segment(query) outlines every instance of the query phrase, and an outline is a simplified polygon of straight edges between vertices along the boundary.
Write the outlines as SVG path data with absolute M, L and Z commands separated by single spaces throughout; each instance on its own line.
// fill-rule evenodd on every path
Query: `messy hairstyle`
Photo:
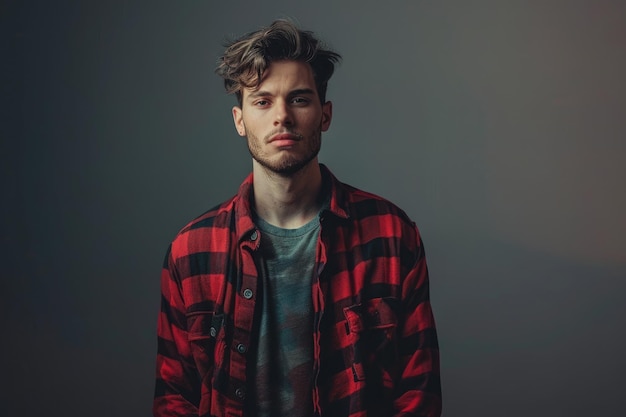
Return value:
M 301 30 L 291 22 L 286 20 L 276 20 L 268 27 L 247 34 L 240 38 L 226 44 L 226 50 L 220 58 L 216 73 L 224 79 L 224 83 L 227 93 L 235 93 L 240 106 L 242 102 L 242 88 L 258 88 L 262 80 L 263 74 L 272 62 L 283 60 L 299 61 L 310 64 L 321 103 L 325 103 L 327 84 L 334 71 L 335 65 L 342 58 L 339 54 L 329 49 L 313 36 L 313 32 Z

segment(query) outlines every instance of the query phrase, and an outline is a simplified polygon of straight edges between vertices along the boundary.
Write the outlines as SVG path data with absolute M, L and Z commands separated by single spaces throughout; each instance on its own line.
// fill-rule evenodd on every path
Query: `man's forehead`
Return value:
M 316 86 L 312 68 L 309 63 L 298 61 L 276 61 L 271 63 L 266 70 L 262 74 L 260 83 L 256 86 L 242 88 L 242 93 L 247 97 L 252 97 L 272 95 L 277 90 L 281 90 L 282 93 L 290 93 L 294 92 L 302 94 L 317 94 Z M 282 91 L 286 86 L 287 91 Z

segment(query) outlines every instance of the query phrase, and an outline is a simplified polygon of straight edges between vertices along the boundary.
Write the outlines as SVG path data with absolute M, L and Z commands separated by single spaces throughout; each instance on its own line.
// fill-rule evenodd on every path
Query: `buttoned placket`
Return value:
M 320 370 L 320 358 L 321 354 L 320 331 L 321 321 L 324 309 L 324 297 L 320 283 L 320 278 L 326 263 L 326 248 L 323 241 L 323 222 L 324 218 L 320 216 L 320 228 L 319 232 L 316 252 L 315 281 L 312 286 L 314 315 L 316 319 L 314 323 L 313 333 L 314 349 L 313 348 L 314 356 L 313 395 L 313 407 L 314 415 L 320 416 L 322 411 L 321 408 L 318 382 Z
M 246 387 L 247 383 L 246 379 L 249 347 L 251 342 L 251 336 L 253 328 L 256 304 L 256 295 L 258 291 L 258 271 L 254 259 L 260 243 L 260 232 L 254 229 L 240 244 L 241 263 L 240 268 L 241 273 L 240 280 L 236 285 L 237 293 L 233 318 L 233 333 L 230 347 L 232 351 L 230 365 L 230 388 L 234 398 L 240 401 L 243 413 L 243 404 L 247 397 Z

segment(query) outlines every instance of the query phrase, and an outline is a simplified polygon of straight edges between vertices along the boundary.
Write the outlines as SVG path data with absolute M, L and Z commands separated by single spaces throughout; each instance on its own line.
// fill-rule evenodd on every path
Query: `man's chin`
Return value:
M 302 161 L 283 161 L 277 164 L 268 163 L 267 161 L 262 161 L 256 160 L 263 168 L 270 172 L 274 174 L 282 177 L 289 178 L 294 176 L 301 172 L 312 163 L 314 162 L 316 156 Z

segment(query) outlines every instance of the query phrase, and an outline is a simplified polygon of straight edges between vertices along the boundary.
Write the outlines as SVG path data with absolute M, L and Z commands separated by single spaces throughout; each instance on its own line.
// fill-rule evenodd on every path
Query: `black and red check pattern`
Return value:
M 325 184 L 330 187 L 331 196 L 329 208 L 320 214 L 321 228 L 316 257 L 317 276 L 311 289 L 315 314 L 313 333 L 315 386 L 313 394 L 312 414 L 318 416 L 439 416 L 441 412 L 438 343 L 429 298 L 428 274 L 422 243 L 417 229 L 404 212 L 386 200 L 341 183 L 321 164 Z M 245 399 L 252 398 L 254 362 L 247 354 L 254 346 L 259 320 L 256 299 L 259 275 L 255 261 L 262 236 L 252 221 L 250 201 L 253 179 L 251 174 L 243 183 L 235 197 L 197 218 L 180 231 L 168 249 L 161 278 L 162 304 L 158 320 L 157 376 L 154 409 L 154 416 L 254 416 L 254 405 Z

